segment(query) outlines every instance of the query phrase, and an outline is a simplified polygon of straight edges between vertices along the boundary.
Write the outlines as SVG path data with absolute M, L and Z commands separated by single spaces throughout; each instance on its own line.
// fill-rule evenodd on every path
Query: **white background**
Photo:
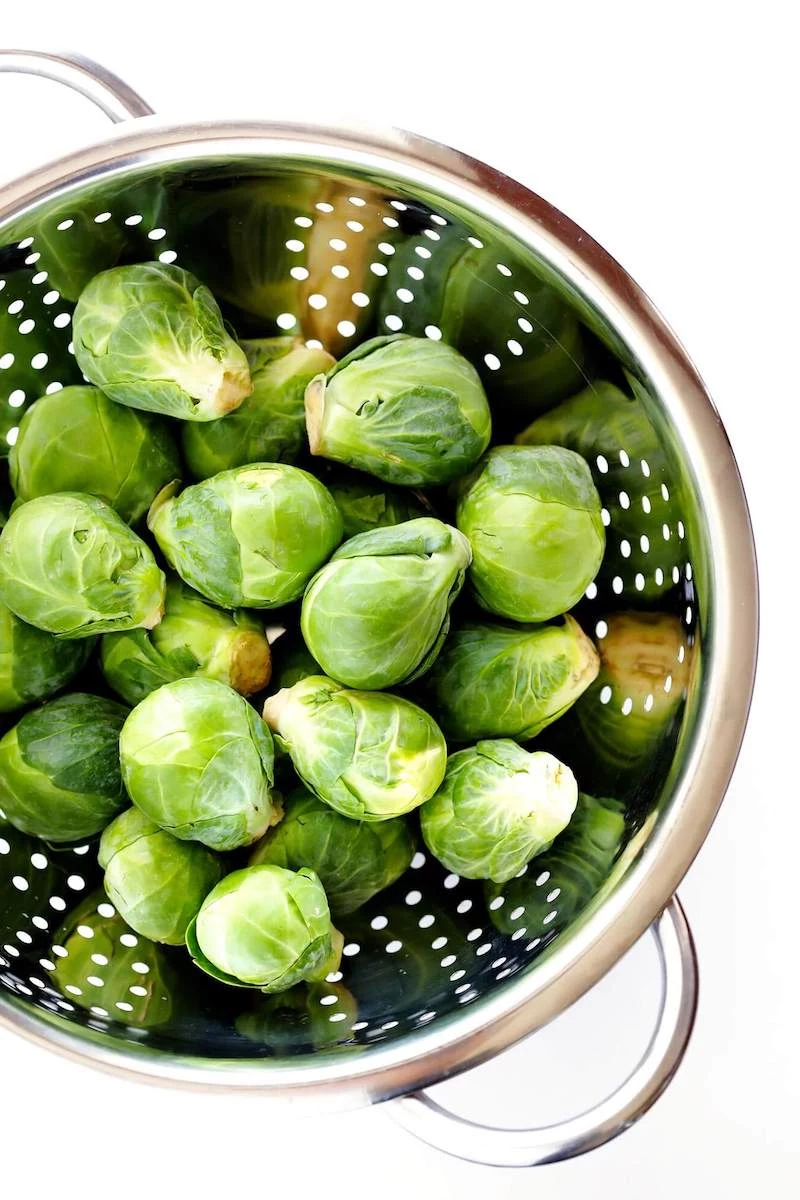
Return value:
M 800 1036 L 798 1032 L 798 686 L 798 316 L 797 72 L 789 0 L 736 3 L 548 3 L 495 0 L 483 5 L 351 0 L 345 5 L 296 0 L 283 4 L 60 3 L 5 3 L 0 29 L 4 46 L 75 48 L 115 69 L 165 115 L 336 118 L 408 127 L 482 157 L 543 194 L 603 242 L 654 298 L 694 356 L 727 425 L 749 494 L 761 565 L 763 614 L 760 670 L 750 727 L 727 802 L 681 893 L 696 934 L 702 969 L 701 1007 L 694 1040 L 674 1085 L 645 1120 L 614 1143 L 582 1159 L 533 1171 L 496 1172 L 439 1156 L 394 1127 L 385 1110 L 301 1119 L 252 1097 L 200 1096 L 144 1087 L 95 1074 L 0 1033 L 0 1175 L 3 1198 L 57 1191 L 61 1197 L 154 1195 L 321 1194 L 331 1197 L 579 1197 L 594 1194 L 649 1200 L 714 1191 L 731 1199 L 759 1193 L 775 1200 L 799 1195 Z M 551 1120 L 598 1098 L 644 1043 L 656 1002 L 654 955 L 645 943 L 561 1021 L 489 1065 L 441 1090 L 462 1112 L 509 1124 Z M 0 174 L 7 178 L 104 134 L 104 120 L 83 101 L 45 82 L 0 75 Z

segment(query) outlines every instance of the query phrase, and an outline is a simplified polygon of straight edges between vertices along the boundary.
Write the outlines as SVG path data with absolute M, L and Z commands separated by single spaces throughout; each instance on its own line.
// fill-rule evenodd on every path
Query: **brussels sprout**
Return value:
M 432 800 L 421 809 L 421 833 L 430 852 L 449 869 L 461 876 L 504 882 L 513 878 L 533 857 L 547 848 L 568 823 L 577 804 L 577 783 L 569 768 L 546 752 L 529 753 L 511 740 L 487 740 L 449 756 L 444 781 Z
M 541 622 L 568 611 L 580 598 L 601 564 L 605 542 L 600 500 L 585 461 L 575 452 L 558 447 L 500 446 L 491 450 L 472 476 L 465 481 L 458 501 L 456 523 L 472 544 L 473 558 L 470 576 L 478 602 L 490 612 L 521 622 Z
M 205 479 L 224 470 L 255 462 L 283 461 L 293 463 L 301 453 L 306 439 L 304 400 L 306 386 L 314 376 L 329 369 L 335 360 L 326 352 L 306 347 L 300 338 L 279 337 L 241 343 L 250 365 L 253 391 L 234 412 L 213 422 L 187 423 L 183 429 L 182 440 L 184 455 L 191 472 L 199 480 Z
M 600 665 L 595 647 L 573 618 L 566 616 L 561 624 L 529 627 L 512 627 L 474 621 L 465 623 L 451 633 L 423 684 L 445 735 L 460 741 L 502 737 L 524 740 L 532 738 L 557 719 L 574 703 L 596 676 Z
M 327 373 L 312 380 L 305 393 L 306 418 L 311 452 L 367 471 L 388 482 L 413 486 L 448 483 L 471 467 L 487 447 L 491 433 L 491 416 L 481 381 L 471 364 L 446 343 L 399 335 L 372 339 L 360 345 Z
M 211 605 L 176 577 L 168 577 L 166 589 L 165 613 L 160 623 L 151 631 L 137 630 L 105 635 L 101 645 L 102 668 L 107 681 L 129 704 L 136 705 L 158 687 L 178 679 L 198 675 L 218 680 L 243 695 L 250 695 L 265 687 L 270 677 L 270 652 L 263 625 L 245 610 L 225 612 Z
M 300 597 L 308 581 L 341 541 L 342 524 L 338 509 L 324 486 L 309 473 L 286 464 L 259 463 L 223 472 L 176 495 L 168 487 L 156 498 L 147 521 L 171 567 L 190 585 L 208 599 L 224 607 L 275 608 Z
M 396 881 L 408 868 L 414 852 L 414 839 L 403 817 L 376 823 L 355 821 L 340 814 L 301 787 L 296 789 L 286 798 L 284 818 L 255 846 L 250 859 L 250 865 L 269 863 L 295 870 L 305 866 L 314 871 L 323 885 L 331 911 L 337 917 L 357 910 L 374 895 Z
M 99 633 L 137 628 L 152 628 L 160 621 L 164 606 L 165 578 L 147 545 L 131 531 L 115 511 L 103 501 L 88 494 L 62 493 L 32 499 L 14 510 L 0 536 L 0 598 L 21 620 L 63 638 L 86 638 Z
M 620 612 L 606 616 L 607 633 L 599 641 L 600 669 L 596 679 L 571 712 L 591 761 L 591 778 L 604 788 L 615 791 L 631 780 L 638 786 L 646 769 L 653 763 L 660 748 L 669 736 L 686 694 L 691 651 L 686 642 L 686 631 L 677 616 L 655 613 Z
M 149 415 L 116 405 L 96 388 L 75 386 L 42 397 L 30 407 L 20 422 L 18 439 L 9 456 L 12 483 L 18 499 L 24 501 L 57 492 L 87 492 L 108 502 L 126 522 L 135 523 L 147 510 L 160 488 L 181 474 L 180 460 L 166 426 Z
M 0 603 L 0 713 L 12 712 L 27 705 L 46 698 L 58 691 L 76 675 L 86 663 L 93 647 L 92 640 L 58 640 L 53 635 L 27 624 L 14 615 L 4 604 Z
M 444 777 L 447 751 L 443 735 L 431 717 L 413 703 L 390 694 L 347 690 L 325 676 L 311 676 L 267 699 L 263 718 L 278 736 L 278 744 L 288 750 L 297 774 L 314 794 L 344 816 L 366 821 L 382 821 L 405 814 L 431 798 Z
M 178 840 L 162 830 L 135 807 L 120 814 L 104 831 L 99 844 L 98 861 L 105 873 L 104 886 L 107 894 L 119 913 L 132 929 L 153 941 L 183 946 L 189 924 L 197 914 L 206 896 L 223 876 L 223 867 L 214 854 L 201 845 Z
M 354 1025 L 358 1019 L 358 1005 L 352 993 L 342 985 L 326 982 L 319 984 L 300 984 L 277 995 L 258 998 L 252 1009 L 240 1015 L 235 1022 L 236 1030 L 250 1041 L 269 1048 L 274 1054 L 280 1056 L 306 1049 L 331 1050 L 352 1038 Z
M 501 884 L 489 883 L 485 885 L 486 901 L 492 922 L 501 933 L 512 935 L 522 927 L 530 937 L 547 933 L 550 938 L 566 926 L 589 902 L 608 876 L 621 847 L 626 831 L 624 806 L 615 799 L 597 798 L 581 793 L 570 824 L 554 841 L 552 847 L 537 859 L 536 870 Z M 502 895 L 505 901 L 497 906 L 492 903 Z
M 430 507 L 422 496 L 413 492 L 389 486 L 367 475 L 352 471 L 341 470 L 325 478 L 325 482 L 342 516 L 345 538 L 374 529 L 397 525 L 401 523 L 430 515 Z
M 642 599 L 655 599 L 674 586 L 673 569 L 683 564 L 684 550 L 676 533 L 679 513 L 675 511 L 672 477 L 660 441 L 641 401 L 629 397 L 612 384 L 600 380 L 534 422 L 515 439 L 523 445 L 561 444 L 581 454 L 589 463 L 596 488 L 610 516 L 602 575 L 609 579 L 618 575 L 632 587 L 638 575 L 637 590 Z M 641 532 L 651 529 L 653 545 Z M 666 540 L 661 536 L 664 527 L 672 534 Z
M 274 692 L 291 686 L 309 676 L 322 674 L 321 668 L 309 651 L 300 637 L 287 632 L 278 638 L 271 647 L 272 661 L 273 667 L 271 681 Z
M 73 317 L 73 337 L 76 360 L 87 379 L 117 403 L 185 420 L 210 421 L 234 410 L 253 389 L 245 353 L 227 332 L 212 293 L 184 269 L 155 262 L 112 268 L 97 275 L 82 292 Z
M 379 326 L 389 316 L 398 316 L 397 289 L 413 287 L 415 304 L 402 306 L 403 329 L 408 333 L 421 336 L 431 323 L 440 329 L 443 340 L 474 362 L 490 395 L 494 417 L 532 416 L 583 386 L 585 352 L 581 329 L 575 313 L 555 289 L 520 264 L 515 264 L 513 283 L 498 273 L 498 257 L 485 246 L 475 246 L 468 241 L 465 227 L 453 222 L 436 226 L 437 240 L 431 240 L 426 231 L 404 241 L 391 258 L 378 309 Z M 518 303 L 498 303 L 498 290 L 505 284 Z M 409 269 L 424 266 L 424 277 L 409 285 Z M 484 362 L 487 351 L 495 356 L 491 367 Z
M 119 764 L 118 741 L 128 710 L 115 702 L 87 694 L 73 693 L 49 702 L 27 714 L 0 741 L 0 791 L 3 809 L 9 821 L 21 831 L 54 843 L 69 843 L 98 834 L 126 805 Z
M 233 985 L 258 987 L 267 992 L 281 992 L 304 980 L 322 978 L 332 953 L 333 933 L 328 905 L 323 887 L 314 872 L 306 869 L 295 872 L 273 865 L 259 865 L 232 872 L 211 891 L 188 930 L 186 942 L 195 963 L 213 977 Z
M 367 689 L 387 688 L 413 679 L 425 672 L 436 659 L 449 629 L 451 606 L 461 589 L 472 556 L 468 540 L 457 530 L 433 518 L 428 517 L 360 534 L 345 542 L 309 584 L 302 602 L 301 627 L 306 643 L 326 674 L 349 686 Z
M 53 984 L 70 1003 L 99 1016 L 105 1015 L 134 1028 L 149 1029 L 164 1025 L 175 1015 L 178 1007 L 179 981 L 170 959 L 160 947 L 143 937 L 134 935 L 121 917 L 114 912 L 101 888 L 72 910 L 53 936 L 53 942 L 66 953 L 55 958 L 53 968 L 49 971 Z
M 151 820 L 179 839 L 200 841 L 214 850 L 224 851 L 255 842 L 277 818 L 272 802 L 273 748 L 271 735 L 252 707 L 237 693 L 219 681 L 197 677 L 168 683 L 148 695 L 130 714 L 122 729 L 119 747 L 123 780 L 131 800 Z

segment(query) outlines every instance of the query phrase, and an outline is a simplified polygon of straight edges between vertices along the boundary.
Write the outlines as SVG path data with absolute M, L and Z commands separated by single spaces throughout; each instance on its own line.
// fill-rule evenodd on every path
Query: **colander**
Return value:
M 484 377 L 499 428 L 516 429 L 543 357 L 559 361 L 564 395 L 590 375 L 625 383 L 653 432 L 652 463 L 615 444 L 590 463 L 604 497 L 609 551 L 578 615 L 602 646 L 610 612 L 660 610 L 680 623 L 679 666 L 654 683 L 653 692 L 682 688 L 676 720 L 616 798 L 625 808 L 625 835 L 613 862 L 599 874 L 556 855 L 532 862 L 525 876 L 487 903 L 481 886 L 459 879 L 419 852 L 403 880 L 346 921 L 343 968 L 307 1002 L 270 1000 L 208 982 L 176 951 L 153 947 L 126 928 L 103 895 L 92 847 L 55 851 L 0 824 L 0 1017 L 10 1028 L 83 1061 L 158 1082 L 255 1091 L 261 1099 L 339 1108 L 392 1099 L 397 1120 L 431 1144 L 473 1161 L 519 1166 L 560 1159 L 595 1147 L 625 1129 L 654 1102 L 676 1070 L 689 1039 L 696 1004 L 697 972 L 691 938 L 675 894 L 722 801 L 744 730 L 756 664 L 757 578 L 750 524 L 739 475 L 719 418 L 684 350 L 636 284 L 589 236 L 525 187 L 463 154 L 405 133 L 257 122 L 164 125 L 125 83 L 79 56 L 3 51 L 0 69 L 41 74 L 83 92 L 117 122 L 142 117 L 111 137 L 5 187 L 0 197 L 0 436 L 13 445 L 19 415 L 35 396 L 79 379 L 70 342 L 70 317 L 80 287 L 93 273 L 119 262 L 159 259 L 192 269 L 212 288 L 240 334 L 295 332 L 339 355 L 365 335 L 400 330 L 437 338 L 445 318 Z M 558 1015 L 595 983 L 650 926 L 659 942 L 664 987 L 655 1033 L 638 1068 L 609 1099 L 572 1120 L 534 1130 L 485 1128 L 445 1112 L 422 1089 L 497 1053 Z M 605 688 L 601 699 L 617 717 L 646 725 L 659 706 Z M 457 295 L 437 285 L 463 254 L 472 265 Z M 576 733 L 571 747 L 583 790 L 593 792 L 592 768 L 580 766 L 586 746 Z

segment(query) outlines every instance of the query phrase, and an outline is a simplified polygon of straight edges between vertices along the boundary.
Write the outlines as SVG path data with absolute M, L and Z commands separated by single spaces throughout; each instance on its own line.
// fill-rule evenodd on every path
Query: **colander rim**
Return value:
M 519 974 L 463 1010 L 392 1041 L 372 1045 L 366 1055 L 313 1054 L 307 1061 L 231 1060 L 179 1056 L 132 1042 L 120 1051 L 118 1039 L 37 1010 L 11 994 L 0 994 L 0 1022 L 37 1042 L 105 1069 L 174 1084 L 252 1090 L 328 1108 L 351 1107 L 407 1093 L 484 1061 L 551 1020 L 581 996 L 606 973 L 663 910 L 706 837 L 730 781 L 745 730 L 754 681 L 758 635 L 758 588 L 755 549 L 745 495 L 733 454 L 715 407 L 686 351 L 640 287 L 608 253 L 575 223 L 527 187 L 468 155 L 402 130 L 248 120 L 180 123 L 147 116 L 115 130 L 108 137 L 39 168 L 0 188 L 0 227 L 46 200 L 148 165 L 248 155 L 388 174 L 407 187 L 424 187 L 491 220 L 534 251 L 574 285 L 613 326 L 649 376 L 685 442 L 700 491 L 712 555 L 713 636 L 704 647 L 705 691 L 682 775 L 660 821 L 619 887 L 563 941 L 557 940 L 529 972 Z

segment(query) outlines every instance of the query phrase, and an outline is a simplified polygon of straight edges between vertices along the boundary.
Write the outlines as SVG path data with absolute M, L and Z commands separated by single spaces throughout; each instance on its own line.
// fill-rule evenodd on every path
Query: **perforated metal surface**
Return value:
M 546 948 L 570 938 L 579 916 L 599 906 L 622 883 L 657 825 L 692 743 L 691 731 L 702 684 L 698 637 L 710 586 L 708 541 L 700 503 L 679 432 L 632 353 L 575 287 L 489 218 L 376 173 L 271 160 L 268 166 L 245 154 L 221 164 L 202 159 L 142 168 L 43 202 L 0 230 L 0 436 L 13 445 L 20 413 L 37 395 L 79 380 L 70 344 L 70 316 L 81 287 L 96 271 L 115 264 L 159 258 L 191 269 L 215 292 L 236 332 L 249 336 L 293 332 L 339 356 L 367 335 L 399 330 L 451 341 L 470 357 L 483 376 L 493 407 L 497 441 L 513 438 L 542 410 L 598 379 L 614 381 L 632 397 L 653 451 L 645 458 L 623 443 L 603 444 L 590 463 L 603 499 L 610 550 L 576 615 L 602 648 L 610 615 L 623 610 L 667 613 L 674 636 L 675 662 L 665 667 L 647 696 L 630 697 L 606 685 L 592 699 L 620 720 L 660 721 L 664 696 L 670 695 L 670 721 L 651 739 L 645 759 L 596 774 L 596 750 L 577 723 L 552 727 L 536 744 L 556 749 L 574 766 L 582 791 L 613 798 L 624 817 L 616 841 L 599 856 L 551 852 L 505 889 L 485 894 L 481 885 L 461 881 L 419 852 L 403 880 L 342 924 L 346 943 L 342 968 L 326 988 L 283 1002 L 217 986 L 194 969 L 181 952 L 152 946 L 126 929 L 101 894 L 93 847 L 56 851 L 0 826 L 0 984 L 20 1004 L 42 1015 L 188 1058 L 285 1058 L 334 1048 L 347 1057 L 446 1021 L 532 970 Z

